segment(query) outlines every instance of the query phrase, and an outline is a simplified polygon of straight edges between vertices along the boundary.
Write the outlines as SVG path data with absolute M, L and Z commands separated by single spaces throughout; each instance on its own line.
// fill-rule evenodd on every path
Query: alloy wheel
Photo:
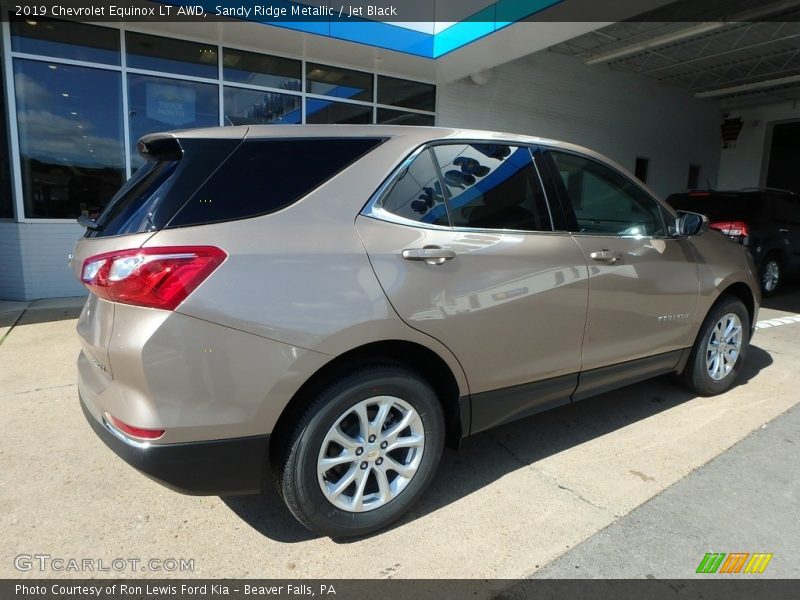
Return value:
M 735 313 L 726 313 L 717 323 L 711 331 L 706 351 L 706 365 L 709 376 L 716 381 L 720 381 L 729 375 L 733 369 L 742 349 L 743 330 L 740 318 Z
M 326 499 L 338 508 L 351 512 L 367 512 L 385 505 L 395 499 L 409 485 L 420 465 L 425 445 L 425 436 L 422 420 L 416 410 L 407 402 L 394 396 L 375 396 L 357 403 L 340 416 L 329 430 L 322 443 L 317 462 L 318 483 Z
M 780 280 L 780 265 L 774 260 L 769 260 L 763 268 L 762 279 L 762 287 L 764 291 L 771 292 L 775 290 Z

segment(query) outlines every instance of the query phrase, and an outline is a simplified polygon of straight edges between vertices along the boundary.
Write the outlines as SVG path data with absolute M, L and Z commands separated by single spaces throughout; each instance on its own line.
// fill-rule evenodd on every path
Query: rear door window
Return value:
M 546 199 L 529 148 L 498 143 L 440 144 L 433 148 L 441 173 L 453 226 L 483 229 L 502 229 L 528 231 L 552 231 L 553 227 Z
M 800 197 L 787 195 L 777 194 L 772 196 L 773 215 L 776 220 L 782 223 L 796 225 L 800 225 Z
M 263 215 L 282 209 L 302 198 L 381 143 L 380 138 L 334 138 L 324 139 L 302 138 L 298 139 L 275 139 L 244 141 L 198 190 L 192 196 L 168 224 L 168 228 L 214 223 Z
M 397 176 L 388 192 L 384 196 L 379 206 L 388 212 L 412 221 L 445 226 L 449 225 L 448 216 L 437 170 L 430 151 L 426 149 L 421 152 L 406 169 Z

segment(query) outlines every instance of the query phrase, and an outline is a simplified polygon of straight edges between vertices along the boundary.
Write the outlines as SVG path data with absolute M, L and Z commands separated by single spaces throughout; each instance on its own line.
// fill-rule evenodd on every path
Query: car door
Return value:
M 408 325 L 437 339 L 451 350 L 464 367 L 472 397 L 472 432 L 567 401 L 577 382 L 588 294 L 588 269 L 580 247 L 566 231 L 554 231 L 549 208 L 529 149 L 524 146 L 500 143 L 459 143 L 438 144 L 418 151 L 356 221 L 376 275 L 397 313 Z
M 691 345 L 699 285 L 697 264 L 689 240 L 670 236 L 664 218 L 670 214 L 659 202 L 620 171 L 594 158 L 553 148 L 546 153 L 568 218 L 569 226 L 589 265 L 589 297 L 587 321 L 582 352 L 582 374 L 576 400 L 610 387 L 622 380 L 632 381 L 673 369 L 680 356 L 680 350 Z

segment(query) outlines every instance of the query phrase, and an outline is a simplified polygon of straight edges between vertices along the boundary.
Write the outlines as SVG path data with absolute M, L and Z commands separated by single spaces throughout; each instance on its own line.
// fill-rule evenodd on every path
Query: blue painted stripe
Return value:
M 233 18 L 371 46 L 431 59 L 435 59 L 494 33 L 516 22 L 563 1 L 559 0 L 498 0 L 497 2 L 436 34 L 430 34 L 387 23 L 334 16 L 327 20 L 314 19 L 289 21 L 265 17 L 245 16 Z M 160 3 L 176 6 L 202 6 L 207 13 L 216 14 L 215 7 L 232 8 L 242 6 L 241 0 L 153 0 Z M 271 0 L 271 5 L 277 8 L 285 8 L 290 15 L 292 7 L 298 4 L 285 0 Z

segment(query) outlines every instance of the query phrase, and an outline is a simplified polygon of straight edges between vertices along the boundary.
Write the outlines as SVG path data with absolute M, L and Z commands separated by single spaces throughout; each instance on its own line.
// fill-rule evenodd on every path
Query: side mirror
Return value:
M 709 230 L 709 220 L 707 216 L 697 213 L 685 211 L 678 211 L 678 217 L 677 226 L 679 235 L 686 236 L 690 236 L 699 235 Z

